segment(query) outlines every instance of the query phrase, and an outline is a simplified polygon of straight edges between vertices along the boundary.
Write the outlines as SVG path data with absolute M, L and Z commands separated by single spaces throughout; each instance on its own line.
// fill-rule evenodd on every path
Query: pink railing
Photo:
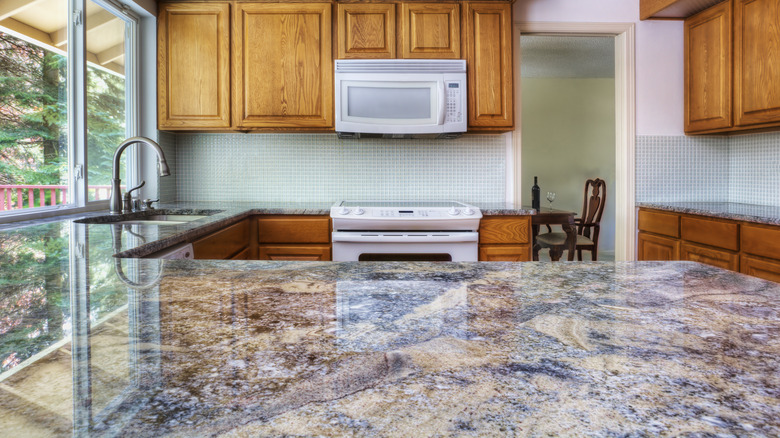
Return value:
M 67 203 L 68 197 L 68 187 L 64 185 L 0 185 L 0 211 L 18 209 L 39 207 L 47 205 L 53 206 Z M 110 185 L 90 185 L 88 188 L 90 194 L 95 194 L 89 199 L 98 200 L 108 199 L 110 196 Z

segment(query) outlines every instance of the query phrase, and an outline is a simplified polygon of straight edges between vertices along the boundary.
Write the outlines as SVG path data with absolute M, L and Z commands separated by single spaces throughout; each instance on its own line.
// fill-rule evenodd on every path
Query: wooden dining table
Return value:
M 556 261 L 560 260 L 563 250 L 568 250 L 568 261 L 573 261 L 575 251 L 577 230 L 574 221 L 576 212 L 542 207 L 532 216 L 533 260 L 538 262 L 540 247 L 537 242 L 537 238 L 541 225 L 560 225 L 567 236 L 565 248 L 557 250 L 554 248 L 550 248 L 550 257 L 552 261 Z

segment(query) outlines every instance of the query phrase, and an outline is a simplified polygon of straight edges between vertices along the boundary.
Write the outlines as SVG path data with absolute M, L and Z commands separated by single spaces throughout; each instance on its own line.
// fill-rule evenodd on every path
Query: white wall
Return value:
M 514 21 L 519 22 L 636 22 L 636 42 L 637 136 L 662 135 L 683 135 L 683 73 L 684 69 L 683 56 L 683 21 L 639 21 L 639 0 L 518 0 L 514 6 Z

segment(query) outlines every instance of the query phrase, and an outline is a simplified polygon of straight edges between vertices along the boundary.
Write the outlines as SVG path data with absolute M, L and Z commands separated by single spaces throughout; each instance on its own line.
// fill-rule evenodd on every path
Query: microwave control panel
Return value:
M 462 122 L 463 115 L 463 111 L 460 106 L 462 89 L 460 81 L 445 81 L 446 103 L 446 110 L 445 123 L 458 123 Z

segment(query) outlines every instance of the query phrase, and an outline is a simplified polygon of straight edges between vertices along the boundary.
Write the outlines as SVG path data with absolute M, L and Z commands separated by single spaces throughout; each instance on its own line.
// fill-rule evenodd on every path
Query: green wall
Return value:
M 557 195 L 553 208 L 576 211 L 578 216 L 582 210 L 584 182 L 589 178 L 599 177 L 607 181 L 607 202 L 601 225 L 599 252 L 614 253 L 615 221 L 615 115 L 614 78 L 522 78 L 521 84 L 522 94 L 522 152 L 521 173 L 524 204 L 530 205 L 533 177 L 538 175 L 543 208 L 549 205 L 545 197 L 547 191 L 555 191 Z M 586 252 L 582 256 L 589 260 L 590 253 Z

